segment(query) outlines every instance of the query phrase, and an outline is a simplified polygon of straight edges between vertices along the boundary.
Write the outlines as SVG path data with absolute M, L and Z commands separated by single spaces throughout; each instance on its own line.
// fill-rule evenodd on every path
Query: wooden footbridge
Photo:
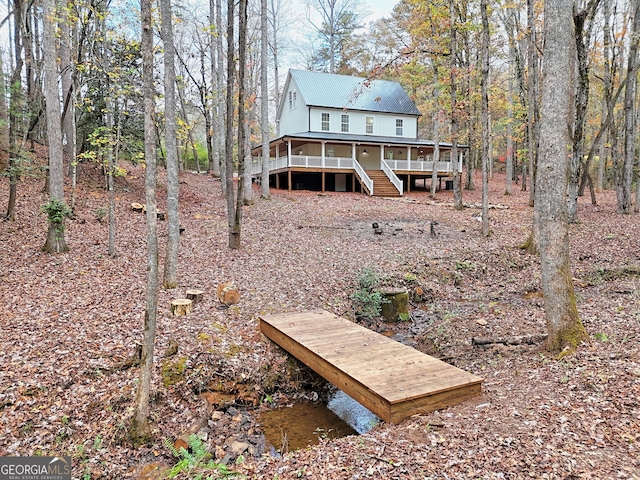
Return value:
M 397 423 L 415 414 L 428 412 L 458 404 L 481 393 L 481 378 L 434 358 L 352 322 L 323 310 L 307 312 L 260 316 L 260 329 L 265 335 L 333 384 L 388 423 Z

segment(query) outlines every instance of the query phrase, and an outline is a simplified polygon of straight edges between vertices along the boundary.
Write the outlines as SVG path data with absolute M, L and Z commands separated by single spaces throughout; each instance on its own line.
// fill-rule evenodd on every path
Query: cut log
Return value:
M 186 298 L 192 300 L 193 304 L 195 304 L 201 301 L 205 292 L 203 290 L 195 289 L 190 289 L 186 290 Z
M 144 211 L 145 207 L 143 204 L 137 203 L 133 202 L 135 203 L 131 203 L 131 208 L 134 212 L 141 213 Z
M 543 342 L 547 339 L 547 335 L 543 334 L 539 335 L 521 336 L 491 338 L 485 337 L 472 337 L 471 341 L 472 345 L 476 345 L 480 346 L 485 345 L 499 344 L 510 345 L 535 344 Z
M 157 219 L 165 221 L 166 216 L 165 212 L 159 211 L 157 211 Z
M 386 287 L 379 289 L 380 294 L 384 297 L 385 301 L 382 305 L 382 315 L 388 322 L 396 322 L 410 319 L 409 318 L 408 305 L 408 292 L 403 288 Z
M 217 288 L 217 297 L 219 301 L 223 304 L 227 306 L 234 304 L 239 303 L 240 299 L 240 295 L 233 282 L 224 282 L 226 283 L 219 284 Z
M 173 317 L 180 316 L 185 316 L 190 314 L 192 309 L 192 300 L 188 299 L 176 299 L 171 302 L 171 313 Z

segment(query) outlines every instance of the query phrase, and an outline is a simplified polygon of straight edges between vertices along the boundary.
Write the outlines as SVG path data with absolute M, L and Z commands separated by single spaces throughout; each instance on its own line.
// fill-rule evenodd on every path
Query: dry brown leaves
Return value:
M 241 251 L 228 251 L 225 208 L 218 181 L 207 175 L 183 174 L 181 180 L 181 223 L 186 229 L 181 239 L 179 289 L 159 292 L 159 317 L 153 411 L 155 443 L 134 450 L 124 441 L 126 421 L 132 407 L 138 369 L 125 367 L 140 340 L 145 301 L 145 217 L 130 210 L 131 202 L 144 203 L 143 172 L 132 167 L 128 178 L 117 185 L 117 258 L 107 256 L 107 224 L 97 220 L 97 210 L 107 205 L 99 175 L 83 168 L 75 219 L 68 222 L 69 254 L 53 256 L 39 252 L 46 236 L 46 219 L 38 210 L 45 201 L 41 179 L 20 183 L 17 222 L 0 222 L 2 315 L 0 322 L 0 455 L 67 454 L 74 456 L 74 478 L 138 478 L 142 465 L 173 462 L 161 439 L 174 439 L 209 412 L 201 395 L 213 377 L 253 385 L 258 395 L 268 392 L 286 399 L 300 386 L 282 354 L 258 334 L 256 315 L 322 308 L 353 318 L 350 296 L 362 267 L 374 267 L 387 282 L 420 288 L 422 302 L 414 302 L 414 321 L 394 327 L 407 342 L 485 378 L 482 398 L 398 425 L 382 425 L 366 435 L 330 441 L 280 458 L 249 459 L 234 468 L 252 478 L 595 478 L 640 478 L 640 322 L 639 241 L 637 215 L 616 215 L 614 193 L 600 194 L 598 207 L 580 198 L 580 223 L 571 227 L 573 264 L 580 314 L 593 340 L 560 362 L 534 345 L 473 347 L 472 336 L 499 337 L 545 333 L 543 301 L 539 294 L 539 262 L 518 248 L 528 237 L 532 214 L 524 191 L 505 198 L 501 175 L 491 184 L 490 201 L 510 208 L 490 210 L 492 237 L 482 238 L 476 209 L 452 210 L 450 192 L 439 192 L 435 203 L 423 192 L 413 192 L 404 200 L 385 200 L 347 193 L 288 192 L 272 190 L 272 199 L 245 207 Z M 170 318 L 169 303 L 192 287 L 208 292 L 188 317 Z M 219 283 L 233 281 L 242 295 L 241 303 L 222 310 L 214 294 Z M 464 191 L 465 202 L 480 202 L 479 191 Z M 428 236 L 431 220 L 437 221 L 437 239 Z M 0 184 L 0 198 L 8 198 L 6 178 Z M 377 221 L 385 233 L 375 236 L 370 225 Z M 164 353 L 176 343 L 179 351 L 164 359 Z M 160 224 L 161 247 L 166 239 L 166 225 Z

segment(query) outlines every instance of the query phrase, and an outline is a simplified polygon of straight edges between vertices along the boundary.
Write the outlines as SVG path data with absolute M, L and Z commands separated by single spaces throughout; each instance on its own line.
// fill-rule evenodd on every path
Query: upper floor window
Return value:
M 371 116 L 367 116 L 365 120 L 366 124 L 366 133 L 369 134 L 373 134 L 373 117 Z
M 321 130 L 324 131 L 329 131 L 330 129 L 330 117 L 329 113 L 322 113 L 321 120 Z
M 398 136 L 402 136 L 403 134 L 403 119 L 396 119 L 396 135 Z
M 295 90 L 289 92 L 289 108 L 290 110 L 294 108 L 295 108 L 296 103 L 297 91 Z
M 345 114 L 342 114 L 341 117 L 341 131 L 344 132 L 349 132 L 349 115 Z

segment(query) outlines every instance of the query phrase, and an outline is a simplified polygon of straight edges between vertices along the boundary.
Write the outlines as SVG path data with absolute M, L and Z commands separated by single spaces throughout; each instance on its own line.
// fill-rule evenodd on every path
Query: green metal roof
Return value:
M 381 80 L 370 80 L 360 77 L 299 70 L 290 70 L 289 73 L 297 86 L 300 94 L 308 106 L 377 112 L 420 116 L 420 113 L 401 85 L 397 82 Z

